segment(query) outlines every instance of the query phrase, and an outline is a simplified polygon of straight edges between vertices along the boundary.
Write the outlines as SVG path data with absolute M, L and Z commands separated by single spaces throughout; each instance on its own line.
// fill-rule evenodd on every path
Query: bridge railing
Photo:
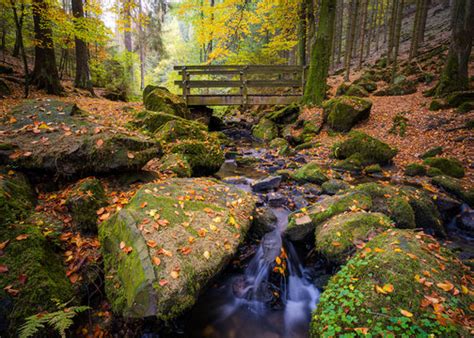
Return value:
M 174 83 L 182 89 L 182 97 L 189 106 L 197 105 L 251 105 L 274 104 L 287 104 L 298 101 L 301 97 L 304 86 L 305 76 L 305 70 L 304 66 L 276 65 L 194 65 L 190 66 L 175 66 L 174 70 L 178 71 L 182 79 Z M 232 93 L 226 92 L 209 94 L 209 88 L 216 88 L 237 89 Z M 204 90 L 207 92 L 196 94 L 191 91 L 197 89 Z M 206 76 L 205 80 L 199 79 Z M 280 92 L 274 92 L 278 88 Z

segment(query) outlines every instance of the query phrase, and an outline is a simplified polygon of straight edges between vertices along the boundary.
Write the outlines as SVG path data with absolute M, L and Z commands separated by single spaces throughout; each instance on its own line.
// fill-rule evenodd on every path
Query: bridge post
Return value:
M 248 66 L 244 66 L 240 71 L 240 81 L 241 83 L 240 88 L 241 102 L 242 106 L 246 107 L 248 103 L 248 98 L 247 79 L 247 72 Z
M 187 72 L 187 68 L 188 67 L 184 66 L 182 68 L 182 80 L 183 96 L 184 102 L 185 100 L 186 105 L 188 105 L 188 95 L 190 94 L 189 85 L 188 87 L 189 76 L 190 76 Z

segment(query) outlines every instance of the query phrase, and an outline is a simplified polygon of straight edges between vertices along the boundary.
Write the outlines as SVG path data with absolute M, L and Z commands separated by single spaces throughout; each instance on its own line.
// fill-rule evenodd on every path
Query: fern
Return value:
M 87 306 L 76 306 L 65 308 L 64 305 L 59 305 L 60 310 L 53 312 L 44 314 L 42 313 L 28 317 L 23 325 L 19 328 L 19 338 L 28 338 L 37 334 L 40 329 L 44 329 L 45 325 L 57 331 L 62 337 L 66 338 L 66 330 L 70 328 L 73 324 L 73 319 L 76 315 L 89 309 L 91 309 Z

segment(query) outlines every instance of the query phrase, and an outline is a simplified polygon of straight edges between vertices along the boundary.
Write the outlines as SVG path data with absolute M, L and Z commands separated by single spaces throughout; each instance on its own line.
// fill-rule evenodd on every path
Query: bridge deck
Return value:
M 303 66 L 273 65 L 211 65 L 199 66 L 175 66 L 174 70 L 178 71 L 182 78 L 174 83 L 183 89 L 182 96 L 188 106 L 209 105 L 283 105 L 299 101 L 304 88 L 305 70 Z M 190 92 L 194 90 L 204 90 L 205 94 L 197 94 Z M 210 89 L 221 88 L 221 92 L 209 93 Z M 265 88 L 265 93 L 255 93 L 256 89 L 261 92 Z M 282 93 L 274 92 L 275 88 L 279 88 Z M 200 78 L 191 80 L 191 76 Z M 249 89 L 254 89 L 250 94 Z

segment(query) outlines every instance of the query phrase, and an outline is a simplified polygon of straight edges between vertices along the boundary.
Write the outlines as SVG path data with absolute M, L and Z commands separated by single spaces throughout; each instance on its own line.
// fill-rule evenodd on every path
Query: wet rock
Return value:
M 352 131 L 354 132 L 349 133 L 349 137 L 345 140 L 334 145 L 333 149 L 334 155 L 337 159 L 348 159 L 353 158 L 356 156 L 361 165 L 366 165 L 378 163 L 379 164 L 386 164 L 390 162 L 393 157 L 397 154 L 397 150 L 391 147 L 387 144 L 379 140 L 361 132 Z
M 474 210 L 464 205 L 460 214 L 458 218 L 458 223 L 457 221 L 459 228 L 460 228 L 468 232 L 472 235 L 474 235 Z
M 330 195 L 334 195 L 344 191 L 348 189 L 349 188 L 349 184 L 342 180 L 334 179 L 330 179 L 322 184 L 321 186 L 323 194 L 324 193 Z
M 457 334 L 469 336 L 468 329 L 455 321 L 439 322 L 433 314 L 433 305 L 440 304 L 446 313 L 456 313 L 460 311 L 470 311 L 466 308 L 471 302 L 471 296 L 462 292 L 454 294 L 453 289 L 460 290 L 466 270 L 452 253 L 444 248 L 430 236 L 408 230 L 388 230 L 369 241 L 366 247 L 347 262 L 337 274 L 332 277 L 321 297 L 311 322 L 310 337 L 336 336 L 342 328 L 353 330 L 370 327 L 370 335 L 384 335 L 389 326 L 401 336 L 411 335 L 411 330 L 415 327 L 424 334 L 448 330 Z M 426 284 L 444 286 L 449 281 L 447 288 L 436 287 L 436 299 L 426 298 Z M 347 285 L 352 285 L 350 294 L 358 296 L 347 298 Z M 373 316 L 374 312 L 379 313 L 383 312 L 385 316 Z M 446 268 L 442 271 L 438 270 L 441 263 Z M 429 276 L 424 276 L 424 271 L 430 271 Z M 353 279 L 356 275 L 358 279 L 354 284 Z M 402 324 L 409 321 L 409 325 Z
M 268 194 L 267 193 L 266 199 L 267 197 L 267 202 L 270 207 L 280 207 L 284 205 L 287 201 L 287 198 L 281 194 L 280 193 L 272 192 Z
M 271 190 L 276 189 L 280 186 L 282 180 L 282 176 L 270 176 L 265 178 L 257 180 L 251 183 L 251 187 L 254 192 L 262 192 Z
M 461 207 L 461 202 L 444 194 L 437 194 L 437 198 L 434 201 L 438 209 L 442 215 L 454 215 L 458 213 Z
M 255 125 L 252 129 L 252 135 L 256 138 L 267 142 L 272 140 L 278 137 L 278 128 L 276 124 L 270 120 L 265 118 L 262 118 L 257 125 Z
M 465 189 L 459 180 L 451 177 L 445 176 L 437 176 L 432 178 L 432 183 L 437 186 L 443 189 L 447 192 L 457 197 L 466 202 L 469 206 L 474 207 L 474 189 Z
M 255 207 L 254 197 L 238 188 L 207 179 L 170 179 L 163 183 L 144 185 L 125 207 L 99 226 L 99 238 L 102 244 L 102 249 L 106 279 L 105 286 L 113 311 L 125 317 L 141 318 L 155 316 L 163 320 L 170 320 L 178 316 L 191 307 L 206 284 L 229 262 L 250 227 L 250 218 Z M 181 198 L 182 208 L 175 208 Z M 142 208 L 145 201 L 147 206 Z
M 323 170 L 317 163 L 313 161 L 304 165 L 292 173 L 291 178 L 294 180 L 301 183 L 308 182 L 312 183 L 321 184 L 329 179 L 327 178 Z
M 286 106 L 281 109 L 277 110 L 266 115 L 266 118 L 278 124 L 290 124 L 296 122 L 300 112 L 300 108 L 298 104 L 291 104 Z
M 74 105 L 58 101 L 27 101 L 13 109 L 13 117 L 17 121 L 4 127 L 0 127 L 4 132 L 0 138 L 0 143 L 4 142 L 13 145 L 12 149 L 0 149 L 0 163 L 9 164 L 35 174 L 44 173 L 59 177 L 82 177 L 91 175 L 140 170 L 150 159 L 161 156 L 161 149 L 160 145 L 139 135 L 130 135 L 123 131 L 111 130 L 88 119 L 87 114 Z
M 439 169 L 444 174 L 453 177 L 457 178 L 461 178 L 465 176 L 465 171 L 460 161 L 454 158 L 431 157 L 424 160 L 424 164 L 425 164 L 431 167 Z
M 274 230 L 275 230 L 277 223 L 277 217 L 270 208 L 264 207 L 256 208 L 253 216 L 252 231 L 259 239 L 265 234 Z
M 72 216 L 73 220 L 80 230 L 86 233 L 97 233 L 97 220 L 98 216 L 96 211 L 107 204 L 107 200 L 104 189 L 100 181 L 95 178 L 86 178 L 76 183 L 71 189 L 66 200 L 66 204 Z
M 246 177 L 240 176 L 236 176 L 232 177 L 226 177 L 221 180 L 224 182 L 224 183 L 237 185 L 238 184 L 246 184 L 248 183 L 248 179 Z
M 358 122 L 368 118 L 369 116 L 372 105 L 371 101 L 356 97 L 346 96 L 342 96 L 323 102 L 324 115 L 324 119 L 331 129 L 338 131 L 347 132 Z
M 177 177 L 192 177 L 192 169 L 189 163 L 184 155 L 180 153 L 175 154 L 167 154 L 162 157 L 159 162 L 160 170 L 164 172 L 170 172 L 175 173 Z
M 22 223 L 6 228 L 0 228 L 0 243 L 7 243 L 0 260 L 0 264 L 7 267 L 8 271 L 0 274 L 0 285 L 5 286 L 0 289 L 0 299 L 4 300 L 8 299 L 11 303 L 11 307 L 0 311 L 5 317 L 0 319 L 8 328 L 7 332 L 0 331 L 1 336 L 17 336 L 19 327 L 23 324 L 26 318 L 43 311 L 57 311 L 56 300 L 62 304 L 69 302 L 70 306 L 75 305 L 74 294 L 71 283 L 66 276 L 66 271 L 63 265 L 63 260 L 61 256 L 54 252 L 54 246 L 46 238 L 37 224 Z M 24 238 L 19 240 L 14 238 Z
M 185 118 L 189 117 L 190 112 L 182 98 L 172 93 L 167 89 L 163 87 L 149 85 L 144 89 L 143 96 L 143 100 L 145 108 L 150 111 L 161 112 Z
M 323 190 L 322 191 L 322 186 L 312 183 L 306 183 L 301 186 L 302 189 L 302 193 L 307 197 L 314 198 L 322 194 Z
M 355 247 L 355 244 L 360 244 L 372 237 L 380 230 L 389 228 L 393 226 L 392 221 L 386 215 L 379 213 L 356 212 L 354 213 L 347 213 L 334 216 L 324 223 L 316 227 L 315 236 L 316 249 L 331 261 L 339 263 L 345 261 Z
M 24 219 L 33 209 L 35 202 L 35 194 L 26 176 L 18 172 L 11 171 L 11 172 L 0 170 L 0 227 L 13 223 L 18 220 Z

